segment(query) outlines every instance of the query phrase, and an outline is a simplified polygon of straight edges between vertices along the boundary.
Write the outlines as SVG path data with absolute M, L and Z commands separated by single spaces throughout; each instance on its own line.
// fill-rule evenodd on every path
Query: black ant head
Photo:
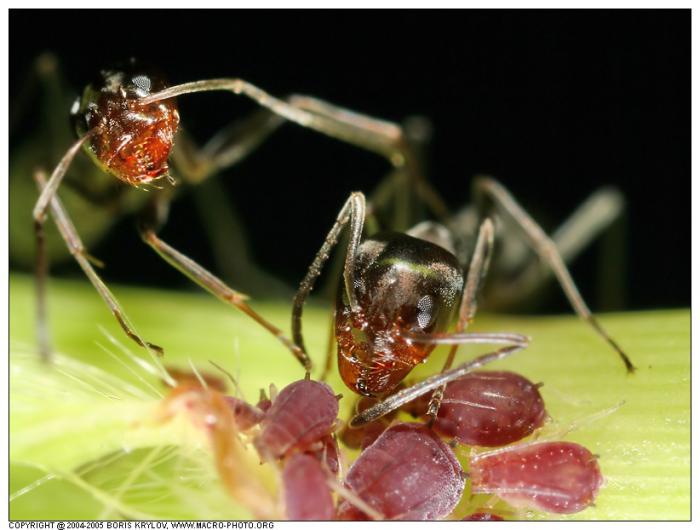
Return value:
M 339 363 L 342 376 L 348 386 L 365 395 L 377 395 L 388 391 L 395 387 L 414 366 L 426 358 L 434 346 L 412 342 L 404 337 L 405 332 L 432 334 L 446 331 L 458 307 L 463 286 L 462 270 L 455 256 L 443 248 L 429 242 L 403 234 L 387 233 L 365 240 L 359 247 L 355 265 L 354 291 L 359 305 L 359 312 L 353 312 L 344 293 L 339 297 L 336 320 L 336 333 L 339 345 Z

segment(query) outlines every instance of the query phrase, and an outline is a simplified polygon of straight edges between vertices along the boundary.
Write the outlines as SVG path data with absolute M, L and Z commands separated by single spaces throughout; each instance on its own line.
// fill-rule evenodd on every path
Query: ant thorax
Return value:
M 381 395 L 394 389 L 409 372 L 429 355 L 435 345 L 411 342 L 410 334 L 426 335 L 445 332 L 450 324 L 458 305 L 463 286 L 462 271 L 455 256 L 435 244 L 400 233 L 386 233 L 367 239 L 359 246 L 355 263 L 354 293 L 359 307 L 353 312 L 343 288 L 338 296 L 336 316 L 336 334 L 338 345 L 338 362 L 341 375 L 347 387 L 363 395 Z
M 85 149 L 97 164 L 108 172 L 127 183 L 136 186 L 167 175 L 169 157 L 179 122 L 179 116 L 175 99 L 162 100 L 146 105 L 139 104 L 139 99 L 168 87 L 163 77 L 140 68 L 131 61 L 125 69 L 103 70 L 96 81 L 86 87 L 81 98 L 76 101 L 71 111 L 77 133 L 81 137 L 93 130 L 91 139 L 84 144 Z

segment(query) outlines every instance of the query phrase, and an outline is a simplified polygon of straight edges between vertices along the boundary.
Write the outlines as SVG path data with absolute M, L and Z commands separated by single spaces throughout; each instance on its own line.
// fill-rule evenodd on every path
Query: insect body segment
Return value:
M 473 493 L 494 493 L 515 506 L 522 506 L 539 509 L 552 513 L 575 513 L 591 505 L 604 481 L 595 455 L 579 444 L 568 442 L 543 442 L 510 447 L 475 456 L 471 459 L 470 472 Z
M 353 287 L 360 311 L 354 311 L 345 297 L 339 295 L 336 314 L 336 335 L 338 342 L 338 362 L 341 375 L 348 387 L 363 395 L 380 395 L 394 389 L 414 367 L 428 356 L 435 346 L 411 341 L 405 334 L 432 334 L 446 331 L 459 301 L 463 280 L 457 259 L 445 250 L 431 243 L 398 233 L 390 233 L 367 239 L 359 246 L 355 260 L 355 279 Z
M 130 185 L 146 184 L 168 174 L 168 161 L 179 122 L 176 100 L 172 99 L 158 101 L 147 105 L 140 104 L 139 99 L 166 87 L 164 79 L 135 66 L 133 62 L 124 70 L 105 70 L 101 72 L 98 81 L 86 87 L 82 97 L 75 104 L 72 114 L 78 135 L 82 137 L 90 130 L 94 130 L 92 137 L 83 147 L 99 166 Z

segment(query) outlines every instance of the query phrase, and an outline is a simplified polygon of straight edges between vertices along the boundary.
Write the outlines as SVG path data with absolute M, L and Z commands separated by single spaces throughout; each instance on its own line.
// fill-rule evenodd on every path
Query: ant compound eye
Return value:
M 148 76 L 144 75 L 138 75 L 133 77 L 131 81 L 138 91 L 140 91 L 148 95 L 151 91 L 151 80 Z
M 434 316 L 434 299 L 429 295 L 425 295 L 418 300 L 417 307 L 418 312 L 417 315 L 417 322 L 421 329 L 425 329 L 432 323 Z

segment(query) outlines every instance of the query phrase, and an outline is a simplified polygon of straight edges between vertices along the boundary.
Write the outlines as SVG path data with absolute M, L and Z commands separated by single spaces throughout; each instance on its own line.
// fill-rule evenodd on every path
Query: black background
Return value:
M 21 91 L 20 80 L 40 52 L 53 51 L 77 94 L 100 67 L 133 55 L 159 66 L 174 83 L 214 77 L 242 77 L 275 94 L 306 93 L 379 117 L 399 121 L 412 113 L 429 117 L 436 129 L 430 160 L 430 179 L 454 209 L 468 201 L 470 177 L 480 173 L 495 175 L 550 230 L 592 191 L 609 183 L 621 188 L 628 201 L 628 235 L 625 283 L 627 309 L 690 305 L 690 11 L 264 11 L 15 11 L 10 12 L 10 104 Z M 247 225 L 258 262 L 292 284 L 298 282 L 350 190 L 372 190 L 388 167 L 381 158 L 289 124 L 250 158 L 223 175 L 231 200 Z M 174 286 L 189 285 L 139 241 L 131 220 L 125 220 L 92 252 L 109 263 L 106 280 Z M 251 106 L 223 93 L 180 97 L 181 120 L 201 141 Z M 177 203 L 162 236 L 210 267 L 213 263 L 191 203 L 185 198 Z M 592 247 L 571 268 L 583 292 L 595 309 L 597 250 Z M 555 290 L 544 310 L 561 310 L 567 304 Z M 58 273 L 80 275 L 76 267 L 58 267 Z

